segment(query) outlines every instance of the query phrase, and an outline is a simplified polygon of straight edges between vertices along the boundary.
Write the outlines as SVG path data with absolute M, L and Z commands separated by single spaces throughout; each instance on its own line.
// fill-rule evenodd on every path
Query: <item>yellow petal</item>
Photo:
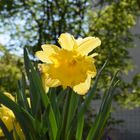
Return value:
M 46 86 L 45 88 L 45 92 L 48 93 L 49 91 L 49 87 Z
M 3 107 L 1 104 L 0 111 L 0 118 L 4 123 L 10 132 L 13 128 L 13 123 L 15 119 L 15 117 L 12 111 L 8 108 L 3 105 Z M 0 129 L 0 136 L 4 136 L 3 132 L 1 131 L 1 127 Z
M 46 81 L 46 84 L 50 87 L 56 87 L 60 85 L 60 84 L 59 80 L 55 79 L 48 78 Z
M 88 71 L 88 75 L 90 75 L 90 77 L 94 78 L 96 76 L 97 72 L 95 65 L 93 65 L 92 68 L 92 70 Z
M 83 42 L 83 38 L 80 38 L 76 39 L 76 42 L 78 46 Z
M 44 50 L 42 51 L 44 51 L 48 54 L 45 55 L 49 56 L 54 53 L 58 53 L 56 52 L 59 51 L 60 48 L 58 46 L 50 44 L 45 44 L 40 47 Z
M 28 96 L 27 101 L 29 105 L 30 108 L 31 106 L 31 101 L 29 97 Z
M 50 59 L 49 60 L 49 56 L 51 56 L 53 54 L 57 53 L 59 51 L 59 47 L 55 46 L 57 45 L 46 44 L 41 46 L 43 50 L 44 51 L 37 51 L 35 55 L 37 56 L 35 57 L 38 57 L 42 62 L 51 63 L 52 63 Z
M 59 81 L 60 80 L 54 79 L 52 79 L 48 77 L 45 77 L 44 82 L 44 86 L 46 93 L 49 91 L 49 87 L 56 87 L 60 85 L 61 85 Z
M 77 41 L 79 44 L 79 48 L 78 46 L 77 51 L 83 55 L 88 55 L 88 53 L 92 51 L 94 49 L 101 44 L 101 42 L 99 38 L 91 37 L 87 37 L 85 38 L 81 40 L 81 39 L 78 41 Z
M 48 70 L 49 66 L 44 64 L 39 64 L 39 68 L 41 73 L 41 76 L 43 84 L 44 87 L 46 92 L 50 91 L 49 90 L 49 87 L 56 87 L 60 85 L 60 84 L 59 80 L 50 78 L 49 73 L 48 75 Z
M 46 51 L 37 51 L 35 54 L 36 57 L 39 57 L 37 58 L 43 62 L 50 63 L 52 63 L 47 56 L 45 52 Z
M 4 135 L 2 129 L 0 129 L 0 137 L 3 137 Z
M 89 56 L 92 57 L 98 56 L 98 53 L 94 53 Z
M 18 134 L 18 135 L 20 138 L 18 139 L 25 140 L 25 137 L 23 132 L 18 122 L 15 122 L 14 127 L 15 127 L 15 131 L 13 131 L 13 135 L 15 140 L 16 139 L 16 136 Z M 18 133 L 16 134 L 16 133 Z
M 79 84 L 73 87 L 73 89 L 77 94 L 81 95 L 85 95 L 88 91 L 90 87 L 91 81 L 91 77 L 89 74 L 87 78 L 85 81 L 85 82 Z
M 15 101 L 14 95 L 13 97 L 12 94 L 7 92 L 6 92 L 3 93 L 13 101 Z
M 62 48 L 66 49 L 67 50 L 73 50 L 74 44 L 75 44 L 75 40 L 73 36 L 68 33 L 62 33 L 58 39 L 58 41 Z

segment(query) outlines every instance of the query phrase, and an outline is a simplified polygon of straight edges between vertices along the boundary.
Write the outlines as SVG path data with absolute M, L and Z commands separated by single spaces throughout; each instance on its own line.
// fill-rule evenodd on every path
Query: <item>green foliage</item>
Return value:
M 140 74 L 136 74 L 138 75 L 135 75 L 132 81 L 132 83 L 126 83 L 124 82 L 120 85 L 121 87 L 124 91 L 122 94 L 115 97 L 118 102 L 121 106 L 125 108 L 132 109 L 136 107 L 139 107 L 140 105 Z
M 128 85 L 136 92 L 130 92 L 128 86 L 127 88 L 128 83 L 123 80 L 122 75 L 127 74 L 134 69 L 134 65 L 127 49 L 135 47 L 134 42 L 135 35 L 131 33 L 131 29 L 135 26 L 137 18 L 139 15 L 139 0 L 122 0 L 118 1 L 110 0 L 102 0 L 98 2 L 94 2 L 90 0 L 53 0 L 55 1 L 47 0 L 32 0 L 28 1 L 22 0 L 8 0 L 7 2 L 3 0 L 0 6 L 0 27 L 0 31 L 8 30 L 12 39 L 12 42 L 7 43 L 7 47 L 16 48 L 20 46 L 24 47 L 24 46 L 28 47 L 31 53 L 34 54 L 34 52 L 41 49 L 41 45 L 45 43 L 56 43 L 59 35 L 63 32 L 69 32 L 75 35 L 75 37 L 84 37 L 90 35 L 100 37 L 102 41 L 102 45 L 99 49 L 100 54 L 97 58 L 97 64 L 99 68 L 110 53 L 111 57 L 111 60 L 106 68 L 106 70 L 103 75 L 104 75 L 100 83 L 99 89 L 106 90 L 105 83 L 109 80 L 116 69 L 121 69 L 120 79 L 122 82 L 120 86 L 121 87 L 117 94 L 116 101 L 123 105 L 125 98 L 128 98 L 129 102 L 132 102 L 133 107 L 138 106 L 139 103 L 137 103 L 132 99 L 136 96 L 139 98 L 138 86 L 135 86 L 134 81 Z M 133 97 L 127 96 L 129 92 Z M 131 107 L 128 103 L 128 107 Z
M 1 46 L 0 51 L 1 55 L 0 53 L 0 90 L 12 92 L 15 92 L 17 89 L 17 82 L 21 77 L 21 72 L 23 63 L 21 58 L 17 56 L 10 53 L 9 52 L 9 51 L 5 49 L 5 48 Z
M 57 43 L 58 36 L 63 32 L 68 32 L 74 34 L 75 37 L 96 36 L 102 40 L 102 44 L 100 48 L 98 48 L 99 55 L 96 62 L 99 69 L 110 53 L 111 59 L 102 74 L 98 84 L 98 91 L 105 93 L 109 86 L 111 78 L 116 70 L 122 70 L 118 78 L 121 82 L 116 93 L 115 100 L 123 107 L 132 109 L 140 106 L 140 77 L 138 74 L 134 76 L 131 83 L 126 82 L 123 78 L 124 73 L 127 74 L 134 69 L 134 65 L 127 49 L 135 47 L 134 42 L 135 35 L 130 30 L 135 26 L 137 18 L 139 15 L 139 5 L 138 0 L 122 0 L 118 1 L 110 0 L 102 0 L 97 3 L 90 0 L 11 0 L 2 0 L 0 4 L 0 33 L 5 33 L 6 30 L 10 36 L 12 41 L 10 41 L 6 44 L 6 48 L 15 49 L 26 46 L 32 55 L 36 51 L 41 49 L 41 45 L 45 43 Z M 86 130 L 84 129 L 85 117 L 80 115 L 76 129 L 74 119 L 76 114 L 79 109 L 78 105 L 82 99 L 80 99 L 73 93 L 68 93 L 70 100 L 75 100 L 74 104 L 70 101 L 64 103 L 64 99 L 66 98 L 66 91 L 62 91 L 59 95 L 57 89 L 52 89 L 48 95 L 45 94 L 41 87 L 39 77 L 33 76 L 37 74 L 36 70 L 32 69 L 33 75 L 30 74 L 30 70 L 26 69 L 28 78 L 30 82 L 29 89 L 30 91 L 31 109 L 27 101 L 25 88 L 28 86 L 24 74 L 22 77 L 22 81 L 19 82 L 19 90 L 17 93 L 17 104 L 22 107 L 15 105 L 14 107 L 18 110 L 11 109 L 16 112 L 17 118 L 23 130 L 26 137 L 33 139 L 55 138 L 57 133 L 57 139 L 62 138 L 61 133 L 65 134 L 62 139 L 69 139 L 74 137 L 71 135 L 75 130 L 77 139 L 86 138 L 82 134 Z M 4 47 L 0 46 L 0 90 L 4 91 L 15 92 L 17 89 L 17 80 L 21 77 L 22 65 L 22 59 L 12 54 L 8 51 Z M 99 119 L 102 113 L 99 113 L 95 125 L 99 127 L 102 121 L 106 123 L 106 118 Z M 94 136 L 99 133 L 98 129 L 92 128 L 90 132 L 89 137 L 94 133 Z M 30 124 L 23 124 L 21 121 L 23 118 L 25 122 L 30 122 Z M 26 118 L 20 117 L 19 112 L 23 114 Z M 100 97 L 96 93 L 93 98 Z M 45 108 L 42 115 L 42 107 Z M 29 63 L 25 65 L 29 68 L 29 67 Z M 86 131 L 89 132 L 89 126 Z M 35 132 L 34 136 L 30 135 Z M 56 108 L 58 104 L 60 108 Z M 108 110 L 111 106 L 107 106 Z M 43 125 L 47 123 L 47 127 Z M 7 133 L 4 125 L 5 133 Z M 32 132 L 28 132 L 31 128 Z M 68 118 L 66 117 L 69 112 Z M 49 110 L 49 116 L 47 115 Z M 56 114 L 58 118 L 55 118 Z M 51 94 L 53 92 L 56 94 Z
M 121 82 L 118 88 L 118 90 L 116 94 L 117 95 L 116 100 L 122 107 L 124 106 L 128 108 L 132 108 L 140 105 L 139 86 L 134 79 L 131 83 L 127 83 L 123 78 L 127 75 L 128 77 L 129 72 L 134 69 L 134 64 L 132 63 L 132 59 L 128 51 L 128 48 L 132 48 L 135 47 L 134 41 L 134 37 L 136 37 L 131 31 L 130 29 L 136 24 L 136 20 L 139 14 L 140 14 L 138 5 L 137 0 L 122 0 L 118 2 L 106 1 L 101 4 L 99 3 L 94 11 L 94 12 L 89 10 L 89 34 L 93 36 L 97 36 L 101 38 L 102 42 L 102 44 L 98 51 L 99 52 L 100 52 L 97 63 L 101 67 L 102 63 L 106 58 L 109 53 L 111 57 L 111 60 L 106 68 L 106 70 L 100 85 L 99 90 L 103 91 L 105 90 L 104 86 L 114 71 L 117 69 L 121 70 L 121 73 L 119 78 Z M 140 79 L 136 74 L 137 80 L 137 81 L 140 80 Z
M 84 98 L 81 96 L 75 93 L 70 89 L 62 90 L 64 89 L 52 88 L 47 95 L 45 92 L 43 86 L 41 82 L 41 79 L 35 64 L 30 61 L 27 53 L 25 49 L 24 57 L 25 61 L 25 66 L 29 83 L 29 87 L 30 91 L 29 95 L 31 104 L 31 107 L 27 102 L 27 97 L 23 89 L 24 88 L 19 88 L 19 92 L 17 92 L 17 104 L 1 92 L 0 95 L 0 103 L 1 103 L 13 111 L 25 135 L 25 139 L 30 140 L 40 140 L 44 139 L 53 140 L 80 140 L 84 139 L 88 140 L 99 139 L 101 138 L 109 116 L 110 115 L 111 103 L 113 95 L 114 90 L 116 86 L 116 73 L 114 76 L 111 83 L 106 92 L 103 98 L 99 113 L 98 113 L 92 126 L 88 130 L 86 134 L 82 131 L 85 126 L 84 119 L 85 121 L 85 114 L 96 91 L 99 79 L 101 78 L 101 74 L 107 64 L 107 60 L 103 66 L 98 73 L 94 83 L 90 90 Z M 3 124 L 4 123 L 0 123 L 2 127 L 4 133 L 9 140 L 12 136 Z M 20 85 L 27 84 L 24 77 Z M 81 126 L 82 123 L 82 128 Z
M 138 15 L 138 7 L 136 1 L 129 1 L 121 0 L 120 2 L 116 3 L 112 3 L 111 5 L 103 6 L 102 10 L 97 10 L 94 12 L 90 12 L 90 33 L 91 35 L 95 35 L 100 37 L 102 41 L 102 45 L 100 51 L 101 52 L 100 59 L 97 63 L 101 64 L 109 52 L 111 53 L 111 59 L 110 64 L 108 70 L 112 71 L 115 69 L 124 69 L 126 73 L 132 69 L 131 67 L 131 63 L 129 54 L 127 49 L 131 47 L 135 47 L 133 41 L 134 37 L 130 30 L 135 24 L 137 15 Z
M 12 1 L 12 6 L 9 12 L 6 9 L 6 4 L 4 5 L 2 9 L 0 9 L 1 19 L 1 23 L 3 27 L 4 24 L 5 29 L 11 30 L 11 32 L 12 40 L 16 40 L 15 41 L 14 47 L 9 41 L 9 45 L 13 47 L 13 48 L 21 46 L 24 47 L 24 46 L 28 46 L 31 51 L 31 45 L 33 48 L 34 52 L 38 50 L 40 50 L 40 46 L 45 43 L 48 42 L 57 42 L 57 39 L 60 34 L 64 32 L 69 32 L 73 34 L 76 36 L 83 35 L 81 34 L 85 31 L 83 30 L 82 30 L 85 11 L 86 11 L 86 7 L 88 6 L 88 2 L 85 0 L 53 0 L 55 1 L 47 0 L 32 0 L 28 1 L 22 0 L 15 0 L 17 1 Z M 10 25 L 9 26 L 9 21 L 12 21 Z M 5 9 L 8 12 L 4 12 Z M 9 5 L 8 2 L 7 5 Z

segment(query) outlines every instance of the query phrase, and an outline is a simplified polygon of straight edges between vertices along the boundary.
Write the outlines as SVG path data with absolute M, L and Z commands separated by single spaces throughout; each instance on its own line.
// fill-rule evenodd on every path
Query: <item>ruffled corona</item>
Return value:
M 58 40 L 58 41 L 62 48 L 56 47 L 58 46 L 53 45 L 45 44 L 47 45 L 42 45 L 42 51 L 40 51 L 36 52 L 36 56 L 44 63 L 39 65 L 42 76 L 43 83 L 47 91 L 49 87 L 56 87 L 60 85 L 61 85 L 65 88 L 67 87 L 71 87 L 75 92 L 81 95 L 85 95 L 88 90 L 90 87 L 91 82 L 91 78 L 95 77 L 96 73 L 95 60 L 93 57 L 97 55 L 97 53 L 93 53 L 92 55 L 88 55 L 91 51 L 101 44 L 101 42 L 99 38 L 91 37 L 89 37 L 82 39 L 81 38 L 76 40 L 73 36 L 67 33 L 62 33 L 64 34 L 61 34 Z

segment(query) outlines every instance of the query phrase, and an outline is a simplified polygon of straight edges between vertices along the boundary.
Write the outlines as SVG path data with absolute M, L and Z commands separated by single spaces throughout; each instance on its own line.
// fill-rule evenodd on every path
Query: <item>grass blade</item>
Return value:
M 113 76 L 113 77 L 109 88 L 104 97 L 103 98 L 103 99 L 99 112 L 94 121 L 94 123 L 89 132 L 86 140 L 97 139 L 95 140 L 100 140 L 101 136 L 102 138 L 103 131 L 109 116 L 110 115 L 111 103 L 113 96 L 113 92 L 115 88 L 117 83 L 114 84 L 114 82 L 118 72 Z
M 97 86 L 98 82 L 102 72 L 107 64 L 109 59 L 107 59 L 102 67 L 99 71 L 96 77 L 94 84 L 92 88 L 89 92 L 87 96 L 86 95 L 85 100 L 82 104 L 77 117 L 78 121 L 77 126 L 76 136 L 76 140 L 82 140 L 83 129 L 84 125 L 84 116 L 85 112 L 89 106 L 91 101 L 92 101 L 94 93 L 95 93 Z
M 69 140 L 71 128 L 73 119 L 74 119 L 75 115 L 78 105 L 78 100 L 80 96 L 75 93 L 72 91 L 70 92 L 71 96 L 69 100 L 71 101 L 69 101 L 68 110 L 66 123 L 66 127 L 65 130 L 66 128 L 65 133 L 65 140 Z
M 43 88 L 41 79 L 39 74 L 30 61 L 29 57 L 28 56 L 27 50 L 24 47 L 24 53 L 25 65 L 27 73 L 27 75 L 29 79 L 30 83 L 31 97 L 31 101 L 33 109 L 33 113 L 34 113 L 36 117 L 38 115 L 38 111 L 41 110 L 41 106 L 40 102 L 41 100 L 45 108 L 49 111 L 48 116 L 49 114 L 49 120 L 52 133 L 53 137 L 54 140 L 56 140 L 57 132 L 58 131 L 56 117 L 55 115 L 49 99 Z M 40 116 L 41 118 L 41 115 Z

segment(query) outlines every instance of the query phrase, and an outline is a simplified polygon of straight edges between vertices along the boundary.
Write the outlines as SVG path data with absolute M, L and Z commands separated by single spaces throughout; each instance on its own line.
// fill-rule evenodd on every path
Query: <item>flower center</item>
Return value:
M 90 71 L 91 67 L 90 65 L 92 65 L 91 61 L 87 61 L 87 58 L 81 55 L 75 51 L 70 51 L 62 49 L 62 50 L 57 53 L 58 54 L 53 54 L 50 58 L 53 63 L 51 64 L 50 65 L 48 72 L 50 76 L 54 79 L 58 79 L 62 84 L 62 85 L 67 86 L 73 87 L 73 86 L 85 81 L 85 80 L 87 76 L 87 71 Z
M 75 66 L 77 62 L 75 61 L 77 60 L 73 59 L 67 63 L 71 66 Z

